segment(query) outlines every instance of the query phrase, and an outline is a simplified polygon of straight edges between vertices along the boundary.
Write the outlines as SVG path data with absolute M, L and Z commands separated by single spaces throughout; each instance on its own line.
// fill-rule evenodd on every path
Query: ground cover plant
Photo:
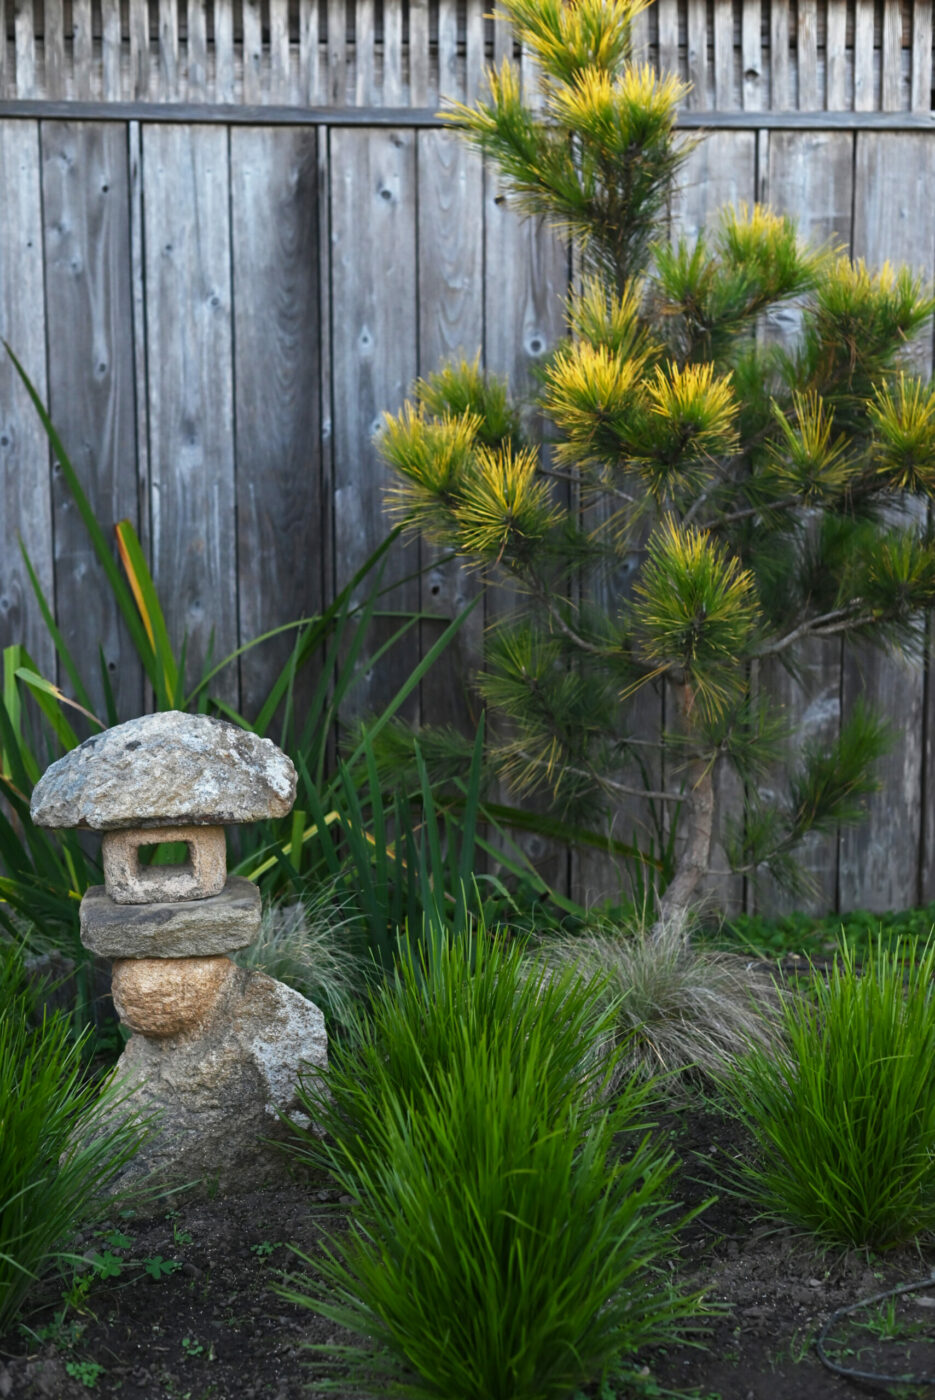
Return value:
M 726 209 L 714 232 L 671 243 L 666 212 L 688 146 L 675 126 L 682 85 L 631 63 L 630 23 L 642 0 L 503 0 L 501 11 L 536 62 L 539 104 L 532 107 L 509 60 L 491 76 L 489 99 L 446 113 L 453 126 L 492 162 L 529 214 L 543 215 L 571 235 L 581 273 L 567 310 L 568 337 L 547 364 L 535 406 L 546 426 L 547 450 L 526 436 L 507 387 L 466 362 L 420 379 L 403 411 L 386 419 L 380 446 L 394 473 L 393 506 L 406 526 L 469 561 L 520 602 L 491 628 L 479 687 L 490 716 L 497 770 L 520 793 L 543 790 L 564 813 L 596 812 L 642 796 L 679 817 L 680 843 L 665 900 L 668 909 L 687 908 L 711 862 L 716 767 L 731 764 L 746 797 L 727 841 L 730 870 L 802 887 L 795 848 L 809 831 L 829 831 L 858 818 L 887 736 L 885 721 L 857 703 L 829 748 L 803 744 L 786 799 L 767 800 L 761 779 L 782 752 L 785 724 L 766 687 L 751 690 L 751 663 L 773 661 L 794 670 L 800 643 L 854 638 L 920 657 L 926 617 L 935 602 L 935 551 L 922 508 L 935 486 L 935 388 L 906 370 L 904 349 L 935 308 L 930 291 L 906 269 L 870 269 L 834 249 L 806 248 L 791 222 L 763 207 Z M 662 738 L 633 729 L 630 702 L 646 687 L 665 689 L 667 722 Z M 795 301 L 802 331 L 791 347 L 756 337 L 756 326 L 767 311 Z
M 458 1400 L 560 1400 L 588 1382 L 602 1382 L 642 1346 L 678 1338 L 699 1306 L 698 1296 L 672 1288 L 662 1263 L 674 1248 L 676 1227 L 667 1193 L 672 1161 L 644 1132 L 651 1088 L 629 1080 L 607 1101 L 616 1055 L 607 1048 L 609 1017 L 596 1001 L 594 979 L 525 964 L 521 948 L 480 932 L 475 937 L 439 937 L 416 953 L 411 949 L 333 1054 L 322 1083 L 308 1086 L 302 1102 L 326 1138 L 306 1134 L 300 1154 L 322 1164 L 353 1202 L 350 1228 L 314 1260 L 318 1289 L 293 1283 L 286 1296 L 344 1327 L 360 1340 L 332 1349 L 339 1364 L 352 1369 L 345 1383 L 370 1392 Z M 631 1139 L 626 1152 L 613 1151 L 620 1133 Z

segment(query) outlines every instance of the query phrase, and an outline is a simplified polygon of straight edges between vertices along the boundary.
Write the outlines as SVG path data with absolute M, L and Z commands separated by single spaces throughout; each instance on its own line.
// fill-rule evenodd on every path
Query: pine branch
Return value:
M 563 765 L 563 771 L 572 776 L 592 781 L 609 795 L 623 796 L 679 803 L 685 801 L 685 794 L 661 790 L 646 789 L 628 785 L 600 774 L 590 766 L 584 769 L 571 765 Z M 533 767 L 547 769 L 551 766 L 547 760 L 536 757 L 525 750 L 517 749 L 515 754 Z

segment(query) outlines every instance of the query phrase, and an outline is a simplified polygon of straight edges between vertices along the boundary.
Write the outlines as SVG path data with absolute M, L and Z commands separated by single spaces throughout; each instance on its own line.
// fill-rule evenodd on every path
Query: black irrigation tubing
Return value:
M 825 1367 L 836 1374 L 850 1380 L 889 1386 L 935 1386 L 935 1376 L 885 1375 L 842 1366 L 829 1357 L 824 1346 L 827 1335 L 837 1321 L 859 1310 L 890 1298 L 922 1289 L 935 1282 L 935 1268 L 924 1279 L 895 1287 L 857 1301 L 832 1313 L 821 1329 L 816 1340 L 816 1348 L 820 1360 Z

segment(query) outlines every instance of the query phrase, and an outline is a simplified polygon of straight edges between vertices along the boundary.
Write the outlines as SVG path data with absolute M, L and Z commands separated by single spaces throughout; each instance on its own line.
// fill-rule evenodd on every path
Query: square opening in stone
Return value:
M 144 869 L 148 867 L 193 868 L 192 843 L 177 841 L 175 842 L 161 842 L 145 843 L 137 846 L 137 862 L 139 867 Z

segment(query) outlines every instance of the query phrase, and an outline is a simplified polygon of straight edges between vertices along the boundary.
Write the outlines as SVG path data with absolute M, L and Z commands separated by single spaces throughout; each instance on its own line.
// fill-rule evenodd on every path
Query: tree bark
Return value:
M 661 923 L 682 915 L 689 909 L 701 882 L 709 870 L 714 824 L 714 763 L 709 759 L 699 759 L 690 764 L 688 793 L 679 820 L 685 825 L 687 838 L 681 855 L 678 859 L 675 876 L 660 900 L 659 910 Z M 687 684 L 673 686 L 677 711 L 681 727 L 689 729 L 693 693 Z

